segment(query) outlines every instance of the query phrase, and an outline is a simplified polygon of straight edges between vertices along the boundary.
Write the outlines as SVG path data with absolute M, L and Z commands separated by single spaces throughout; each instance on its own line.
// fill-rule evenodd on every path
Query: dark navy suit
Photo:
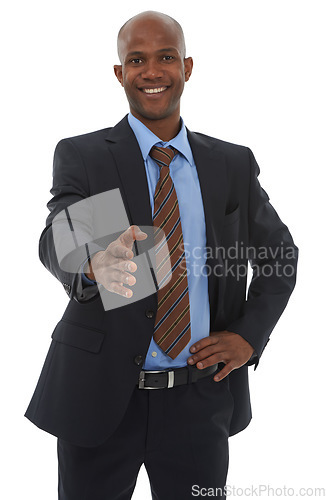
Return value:
M 68 206 L 94 195 L 119 188 L 130 223 L 140 226 L 152 226 L 152 218 L 144 164 L 137 141 L 126 117 L 114 127 L 63 140 L 58 145 L 55 152 L 52 197 L 48 205 L 51 211 L 40 240 L 40 257 L 42 262 L 63 285 L 71 300 L 52 335 L 52 342 L 34 394 L 26 413 L 27 417 L 39 427 L 74 446 L 93 447 L 105 445 L 123 423 L 128 405 L 145 405 L 138 411 L 146 413 L 145 406 L 160 396 L 142 390 L 141 401 L 135 402 L 135 389 L 153 332 L 158 297 L 155 293 L 131 304 L 123 297 L 115 296 L 121 307 L 105 311 L 98 293 L 91 300 L 81 301 L 77 291 L 80 275 L 62 270 L 55 253 L 51 223 L 54 217 Z M 259 168 L 250 149 L 200 134 L 188 131 L 188 138 L 196 164 L 205 212 L 207 247 L 216 250 L 207 256 L 207 267 L 219 271 L 210 273 L 208 280 L 210 312 L 210 331 L 228 330 L 240 334 L 255 348 L 255 357 L 244 366 L 231 372 L 227 379 L 217 384 L 209 377 L 198 382 L 203 392 L 216 391 L 216 401 L 223 397 L 229 413 L 225 420 L 225 433 L 232 435 L 244 429 L 252 419 L 248 383 L 248 364 L 257 364 L 273 329 L 285 307 L 295 284 L 297 249 L 287 228 L 282 222 L 269 202 L 268 196 L 258 183 Z M 236 270 L 247 267 L 249 247 L 249 257 L 254 273 L 246 300 L 246 277 L 243 272 L 238 276 Z M 89 252 L 104 248 L 111 240 L 95 241 Z M 228 250 L 240 245 L 243 250 L 229 260 Z M 167 413 L 175 396 L 167 394 Z M 189 389 L 182 388 L 166 389 L 183 393 Z M 257 250 L 262 247 L 269 249 L 268 255 Z M 145 245 L 153 245 L 150 237 Z M 263 267 L 268 266 L 268 277 Z M 137 282 L 133 290 L 137 295 Z

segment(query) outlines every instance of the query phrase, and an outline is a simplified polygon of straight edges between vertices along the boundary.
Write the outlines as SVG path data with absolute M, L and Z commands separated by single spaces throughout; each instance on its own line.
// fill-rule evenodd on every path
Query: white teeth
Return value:
M 148 94 L 157 93 L 163 92 L 163 91 L 167 89 L 167 87 L 160 87 L 162 88 L 157 88 L 143 89 L 144 92 Z

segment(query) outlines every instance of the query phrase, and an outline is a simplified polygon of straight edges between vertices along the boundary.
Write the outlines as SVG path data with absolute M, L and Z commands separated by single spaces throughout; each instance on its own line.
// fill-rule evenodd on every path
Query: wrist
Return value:
M 97 256 L 103 252 L 98 252 L 95 254 L 90 258 L 88 260 L 85 264 L 84 273 L 87 278 L 93 281 L 97 281 L 96 280 L 94 272 L 94 267 L 96 267 L 95 263 L 97 259 Z

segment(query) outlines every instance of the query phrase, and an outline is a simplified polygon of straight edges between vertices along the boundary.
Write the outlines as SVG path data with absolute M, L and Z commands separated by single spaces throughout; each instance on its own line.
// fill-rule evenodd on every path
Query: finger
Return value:
M 217 373 L 213 378 L 213 380 L 217 382 L 223 379 L 231 373 L 235 368 L 235 367 L 231 361 L 224 366 L 222 370 Z
M 220 356 L 221 357 L 220 353 L 216 353 L 208 357 L 203 360 L 196 363 L 196 367 L 200 370 L 216 364 L 220 362 L 221 362 Z
M 134 272 L 137 270 L 137 265 L 135 262 L 127 260 L 121 259 L 119 259 L 118 263 L 111 266 L 114 267 L 116 269 L 121 271 Z
M 103 266 L 101 267 L 107 268 L 109 267 L 113 269 L 117 269 L 119 271 L 126 271 L 130 273 L 134 273 L 138 268 L 136 263 L 131 260 L 122 259 L 118 257 L 114 257 L 114 263 L 107 266 Z
M 111 254 L 113 253 L 110 253 L 110 258 L 108 259 L 102 259 L 102 261 L 97 263 L 97 268 L 100 269 L 106 269 L 110 268 L 120 270 L 120 271 L 135 272 L 137 269 L 137 265 L 134 261 L 126 260 L 126 258 L 116 257 Z
M 129 288 L 124 287 L 122 282 L 110 282 L 107 286 L 103 285 L 108 291 L 115 293 L 124 297 L 128 298 L 132 297 L 133 293 L 132 290 L 128 289 Z
M 105 271 L 105 279 L 109 282 L 116 282 L 129 285 L 134 285 L 136 282 L 136 277 L 124 271 L 121 271 L 116 269 L 111 266 Z
M 211 336 L 205 337 L 199 341 L 198 341 L 190 347 L 190 352 L 193 353 L 200 351 L 200 350 L 205 348 L 208 346 L 216 344 L 219 342 L 219 339 L 217 335 L 213 335 L 215 336 Z
M 206 356 L 201 359 L 195 360 L 188 364 L 195 365 L 198 369 L 202 369 L 217 363 L 224 362 L 222 363 L 227 363 L 230 359 L 227 353 L 225 352 L 214 352 Z
M 125 232 L 121 234 L 119 238 L 123 245 L 130 249 L 131 249 L 134 241 L 137 240 L 143 240 L 147 238 L 147 234 L 145 232 L 141 231 L 139 227 L 136 225 L 131 225 Z
M 107 248 L 106 250 L 110 255 L 119 259 L 125 259 L 123 260 L 129 259 L 133 259 L 134 255 L 132 251 L 122 244 L 118 243 L 114 244 L 110 244 Z
M 221 355 L 223 351 L 222 352 L 222 348 L 219 345 L 215 344 L 214 345 L 210 345 L 205 348 L 202 349 L 195 354 L 194 354 L 189 358 L 188 359 L 188 363 L 192 365 L 197 363 L 213 355 L 217 354 Z

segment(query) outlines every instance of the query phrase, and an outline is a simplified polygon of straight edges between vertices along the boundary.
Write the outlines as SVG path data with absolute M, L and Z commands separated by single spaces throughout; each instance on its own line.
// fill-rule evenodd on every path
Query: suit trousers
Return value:
M 115 431 L 104 443 L 96 447 L 79 447 L 58 438 L 59 486 L 59 500 L 126 500 L 132 497 L 140 467 L 144 463 L 149 479 L 153 500 L 185 500 L 207 496 L 203 492 L 212 487 L 216 493 L 215 498 L 223 499 L 228 466 L 228 447 L 229 429 L 233 408 L 233 399 L 226 380 L 215 382 L 211 374 L 192 383 L 165 389 L 146 390 L 135 387 L 123 418 Z

